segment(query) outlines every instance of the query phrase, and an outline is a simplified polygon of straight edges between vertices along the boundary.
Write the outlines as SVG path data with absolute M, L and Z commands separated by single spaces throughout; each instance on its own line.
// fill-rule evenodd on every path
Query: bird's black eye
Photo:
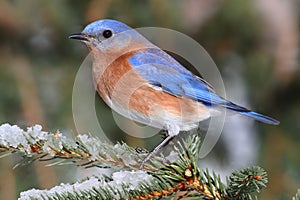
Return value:
M 103 37 L 106 38 L 110 38 L 112 35 L 112 31 L 110 30 L 107 30 L 103 31 Z

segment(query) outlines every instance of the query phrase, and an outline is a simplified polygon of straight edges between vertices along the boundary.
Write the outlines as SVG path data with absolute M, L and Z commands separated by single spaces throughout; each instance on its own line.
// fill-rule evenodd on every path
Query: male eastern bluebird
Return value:
M 159 128 L 167 129 L 168 135 L 144 160 L 141 166 L 155 153 L 181 131 L 187 131 L 196 128 L 200 122 L 209 118 L 216 112 L 217 108 L 224 108 L 255 119 L 265 123 L 278 125 L 279 121 L 255 112 L 253 112 L 241 106 L 235 104 L 217 95 L 209 84 L 198 76 L 194 75 L 168 54 L 151 43 L 135 30 L 121 22 L 115 20 L 106 19 L 96 21 L 88 25 L 81 33 L 71 35 L 70 38 L 79 40 L 85 43 L 91 52 L 93 60 L 93 77 L 95 88 L 104 101 L 113 109 L 120 114 L 139 122 Z

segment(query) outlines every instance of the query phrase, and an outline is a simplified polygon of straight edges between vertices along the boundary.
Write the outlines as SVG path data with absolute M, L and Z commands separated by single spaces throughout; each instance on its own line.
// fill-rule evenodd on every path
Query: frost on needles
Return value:
M 172 148 L 167 156 L 162 155 L 156 155 L 144 166 L 143 170 L 139 170 L 140 164 L 147 154 L 146 150 L 142 150 L 131 147 L 124 143 L 120 143 L 113 145 L 100 141 L 97 137 L 93 137 L 89 135 L 79 135 L 75 138 L 68 138 L 59 132 L 51 133 L 42 130 L 41 125 L 35 125 L 24 130 L 15 125 L 4 124 L 0 126 L 0 156 L 4 157 L 16 152 L 20 152 L 33 160 L 55 159 L 61 161 L 54 164 L 75 164 L 80 167 L 92 167 L 109 168 L 114 171 L 110 176 L 100 175 L 91 177 L 86 180 L 80 180 L 73 184 L 65 183 L 47 190 L 32 189 L 21 193 L 19 199 L 25 200 L 30 199 L 121 199 L 158 199 L 167 198 L 182 199 L 186 198 L 201 199 L 222 199 L 226 200 L 241 199 L 255 199 L 257 194 L 266 186 L 267 180 L 267 173 L 260 167 L 255 166 L 240 170 L 234 170 L 232 174 L 228 179 L 226 184 L 221 181 L 219 175 L 207 169 L 203 170 L 199 168 L 198 155 L 201 143 L 201 137 L 196 134 L 188 134 L 186 138 L 181 138 L 174 142 L 174 145 L 168 145 Z

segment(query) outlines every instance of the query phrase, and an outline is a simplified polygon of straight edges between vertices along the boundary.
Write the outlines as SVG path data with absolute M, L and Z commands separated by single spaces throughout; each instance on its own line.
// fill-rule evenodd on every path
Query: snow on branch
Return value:
M 34 189 L 26 191 L 21 193 L 19 200 L 29 200 L 42 198 L 47 199 L 61 197 L 62 199 L 70 197 L 70 194 L 75 194 L 74 197 L 77 196 L 83 199 L 92 199 L 98 196 L 104 199 L 114 199 L 129 198 L 129 194 L 125 191 L 139 190 L 142 184 L 149 184 L 153 181 L 153 177 L 144 171 L 121 171 L 119 172 L 114 172 L 112 175 L 112 180 L 108 180 L 103 177 L 92 177 L 87 180 L 73 184 L 62 184 L 53 188 L 49 190 L 40 190 Z
M 52 133 L 44 132 L 39 124 L 24 130 L 15 125 L 4 124 L 0 126 L 0 158 L 16 152 L 20 152 L 33 160 L 47 160 L 58 159 L 62 161 L 53 164 L 58 164 L 66 162 L 71 163 L 77 163 L 77 166 L 88 167 L 92 167 L 111 168 L 115 171 L 109 176 L 100 175 L 99 177 L 91 177 L 87 180 L 77 182 L 73 184 L 62 184 L 51 189 L 47 190 L 40 190 L 34 189 L 27 191 L 21 193 L 19 200 L 52 199 L 131 199 L 157 199 L 166 198 L 183 199 L 187 198 L 219 200 L 248 199 L 255 199 L 257 194 L 266 186 L 267 180 L 267 174 L 262 168 L 255 166 L 233 172 L 229 178 L 227 184 L 222 183 L 220 176 L 215 173 L 208 170 L 202 171 L 198 166 L 198 155 L 201 143 L 201 137 L 196 134 L 190 134 L 185 138 L 181 138 L 172 145 L 172 149 L 168 156 L 159 155 L 151 158 L 144 167 L 143 170 L 139 170 L 140 164 L 147 154 L 145 151 L 131 147 L 123 143 L 112 145 L 101 141 L 97 138 L 86 135 L 78 135 L 75 139 L 70 139 L 64 136 L 60 132 Z
M 9 155 L 10 153 L 19 152 L 23 153 L 28 157 L 37 156 L 43 160 L 47 160 L 47 156 L 54 159 L 57 158 L 63 158 L 72 159 L 76 161 L 86 161 L 86 167 L 90 166 L 107 167 L 125 167 L 133 169 L 137 169 L 143 158 L 143 155 L 137 154 L 136 149 L 128 146 L 125 143 L 121 144 L 119 143 L 113 146 L 103 142 L 97 138 L 86 135 L 79 135 L 74 139 L 70 139 L 62 135 L 58 130 L 55 134 L 42 131 L 42 126 L 38 125 L 27 128 L 26 131 L 15 125 L 4 124 L 0 126 L 0 153 L 7 152 L 1 156 Z

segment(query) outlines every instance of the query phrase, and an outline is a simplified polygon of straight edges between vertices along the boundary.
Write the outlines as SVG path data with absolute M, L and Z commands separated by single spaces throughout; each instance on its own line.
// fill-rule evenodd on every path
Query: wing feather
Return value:
M 128 60 L 133 67 L 139 74 L 141 76 L 154 86 L 161 86 L 163 90 L 173 95 L 178 96 L 182 96 L 190 98 L 205 103 L 206 105 L 217 104 L 226 104 L 229 102 L 222 98 L 215 93 L 210 85 L 205 81 L 199 77 L 194 75 L 173 58 L 163 51 L 159 49 L 146 49 L 146 50 L 137 52 Z

